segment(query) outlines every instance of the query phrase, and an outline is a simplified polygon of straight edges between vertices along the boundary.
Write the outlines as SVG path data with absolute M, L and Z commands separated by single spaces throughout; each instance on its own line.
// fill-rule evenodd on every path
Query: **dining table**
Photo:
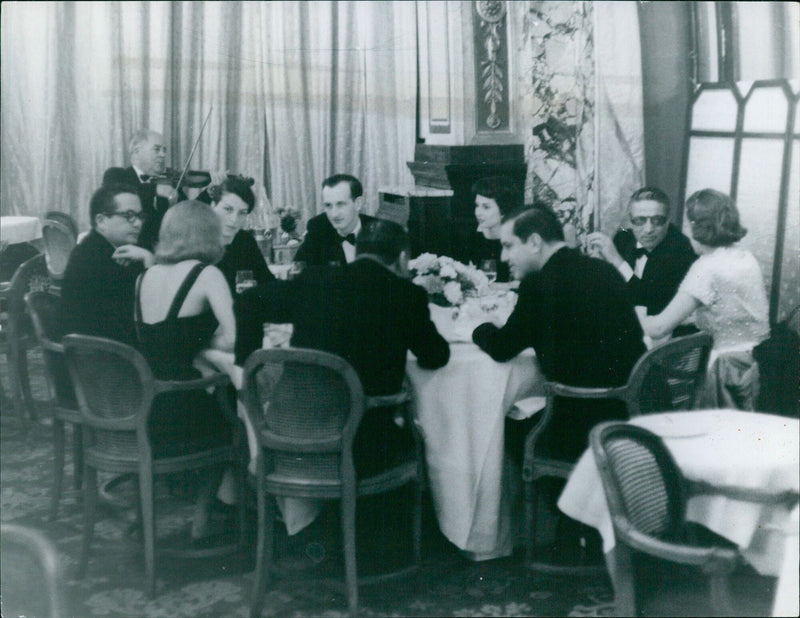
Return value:
M 474 301 L 477 306 L 441 307 L 431 304 L 431 317 L 438 330 L 450 343 L 450 360 L 444 367 L 434 370 L 421 369 L 410 352 L 405 369 L 414 389 L 418 427 L 423 438 L 426 465 L 433 505 L 441 532 L 467 557 L 474 560 L 485 560 L 511 555 L 514 544 L 514 522 L 512 518 L 512 480 L 508 462 L 504 457 L 504 421 L 507 413 L 522 399 L 540 398 L 543 407 L 543 378 L 532 349 L 528 349 L 508 362 L 497 363 L 470 340 L 474 327 L 498 314 L 507 319 L 516 298 L 513 291 Z
M 760 503 L 732 497 L 725 489 L 730 488 L 791 495 L 800 492 L 800 421 L 796 418 L 727 409 L 648 414 L 631 419 L 629 423 L 643 427 L 660 436 L 686 479 L 719 488 L 719 492 L 692 496 L 687 503 L 686 519 L 705 527 L 735 544 L 743 557 L 759 574 L 778 577 L 777 615 L 782 615 L 788 606 L 792 615 L 797 615 L 798 585 L 797 541 L 798 537 L 797 503 Z M 610 513 L 594 458 L 590 449 L 581 456 L 558 500 L 558 508 L 567 515 L 598 530 L 602 538 L 608 564 L 613 569 L 613 551 L 616 543 Z
M 42 238 L 42 226 L 39 218 L 30 216 L 0 216 L 0 241 L 3 247 L 7 245 L 33 241 Z

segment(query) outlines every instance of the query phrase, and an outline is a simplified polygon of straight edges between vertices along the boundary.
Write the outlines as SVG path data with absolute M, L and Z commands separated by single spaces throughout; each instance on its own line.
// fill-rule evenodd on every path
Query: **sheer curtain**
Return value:
M 364 182 L 369 211 L 375 210 L 378 185 L 411 182 L 405 162 L 412 159 L 415 139 L 416 41 L 415 2 L 86 2 L 4 3 L 2 15 L 2 134 L 0 170 L 0 204 L 3 214 L 42 214 L 51 208 L 70 212 L 85 230 L 88 226 L 88 200 L 108 166 L 128 164 L 126 143 L 134 130 L 145 126 L 165 133 L 172 167 L 181 168 L 210 110 L 210 117 L 190 166 L 195 169 L 226 169 L 256 178 L 261 199 L 256 219 L 264 218 L 268 192 L 276 205 L 299 207 L 306 218 L 318 212 L 319 183 L 332 172 L 352 172 Z

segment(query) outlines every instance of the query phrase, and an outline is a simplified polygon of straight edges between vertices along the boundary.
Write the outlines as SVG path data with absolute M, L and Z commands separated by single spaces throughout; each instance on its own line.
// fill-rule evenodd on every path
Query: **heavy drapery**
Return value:
M 2 157 L 0 200 L 4 214 L 41 214 L 52 209 L 70 212 L 85 230 L 88 225 L 88 200 L 108 166 L 129 164 L 126 143 L 135 129 L 145 126 L 164 133 L 172 167 L 181 168 L 210 109 L 210 118 L 191 163 L 193 169 L 228 169 L 257 179 L 260 205 L 252 223 L 264 220 L 269 204 L 298 207 L 306 218 L 318 212 L 319 183 L 333 172 L 351 172 L 364 181 L 368 211 L 375 208 L 378 184 L 402 184 L 412 181 L 404 163 L 412 158 L 415 135 L 416 64 L 415 6 L 413 2 L 219 2 L 158 2 L 4 3 L 2 17 Z

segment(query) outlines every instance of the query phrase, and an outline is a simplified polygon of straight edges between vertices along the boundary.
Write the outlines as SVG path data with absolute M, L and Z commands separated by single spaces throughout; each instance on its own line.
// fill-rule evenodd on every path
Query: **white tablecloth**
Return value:
M 0 219 L 0 241 L 4 244 L 13 244 L 32 241 L 42 237 L 42 229 L 41 222 L 37 217 L 23 216 L 2 216 Z
M 799 420 L 772 415 L 731 410 L 710 410 L 690 412 L 658 414 L 638 417 L 629 422 L 648 429 L 661 436 L 687 479 L 707 482 L 719 486 L 732 486 L 780 492 L 800 490 L 800 424 Z M 781 568 L 788 532 L 797 526 L 786 506 L 765 505 L 731 499 L 720 495 L 692 497 L 687 506 L 687 519 L 699 523 L 735 543 L 749 563 L 759 572 L 766 575 L 778 575 Z M 587 450 L 580 459 L 558 501 L 559 508 L 569 516 L 598 529 L 603 539 L 604 551 L 610 552 L 616 543 L 603 489 L 591 450 Z
M 431 371 L 421 369 L 410 354 L 406 369 L 416 394 L 418 420 L 424 440 L 426 460 L 433 501 L 441 530 L 449 540 L 477 561 L 508 555 L 513 549 L 509 497 L 503 482 L 504 416 L 517 400 L 542 393 L 543 380 L 532 350 L 528 350 L 508 363 L 497 363 L 472 343 L 456 342 L 450 344 L 451 356 L 447 366 Z M 448 339 L 466 339 L 472 326 L 447 324 L 451 310 L 432 307 L 432 317 L 440 332 Z

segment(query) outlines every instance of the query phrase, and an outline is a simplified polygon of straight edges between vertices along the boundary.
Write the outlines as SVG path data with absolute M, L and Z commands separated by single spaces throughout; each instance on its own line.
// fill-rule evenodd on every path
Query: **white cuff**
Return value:
M 623 260 L 621 264 L 617 268 L 620 273 L 626 281 L 630 281 L 630 280 L 634 275 L 634 271 L 627 262 Z

